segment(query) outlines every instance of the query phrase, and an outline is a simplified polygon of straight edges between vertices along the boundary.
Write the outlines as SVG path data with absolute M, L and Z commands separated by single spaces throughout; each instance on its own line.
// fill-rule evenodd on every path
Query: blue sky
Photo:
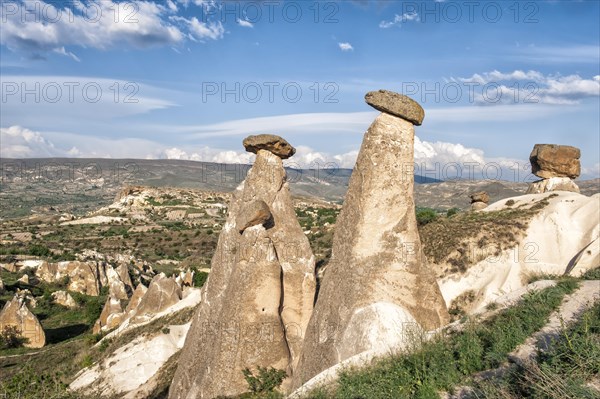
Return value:
M 600 162 L 600 2 L 596 1 L 434 1 L 209 1 L 203 0 L 139 1 L 39 1 L 1 0 L 1 155 L 5 157 L 37 157 L 42 156 L 168 158 L 229 162 L 251 162 L 240 143 L 247 134 L 272 133 L 282 135 L 299 149 L 293 162 L 306 168 L 319 161 L 352 168 L 363 134 L 378 113 L 364 103 L 364 93 L 382 88 L 405 93 L 421 103 L 427 113 L 423 125 L 417 128 L 416 161 L 430 170 L 441 170 L 450 163 L 478 163 L 479 178 L 495 176 L 486 165 L 500 165 L 506 178 L 514 179 L 510 171 L 519 168 L 518 181 L 527 177 L 528 156 L 535 143 L 569 144 L 582 148 L 583 177 L 599 177 Z

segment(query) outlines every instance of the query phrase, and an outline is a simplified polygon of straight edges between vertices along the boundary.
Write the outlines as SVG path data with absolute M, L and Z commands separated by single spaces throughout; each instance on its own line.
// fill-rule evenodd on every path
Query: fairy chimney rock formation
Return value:
M 12 300 L 6 303 L 3 309 L 0 313 L 0 332 L 7 326 L 14 326 L 19 331 L 21 336 L 27 339 L 24 345 L 31 348 L 40 348 L 45 345 L 46 339 L 44 331 L 37 317 L 28 309 L 26 300 L 17 293 Z
M 315 293 L 314 258 L 308 241 L 296 217 L 282 160 L 294 154 L 295 150 L 283 139 L 277 136 L 261 136 L 248 137 L 244 142 L 246 149 L 257 154 L 256 159 L 245 180 L 238 186 L 231 199 L 227 220 L 220 235 L 208 279 L 201 291 L 202 300 L 195 315 L 183 349 L 169 395 L 171 399 L 193 398 L 197 399 L 239 395 L 246 392 L 248 387 L 242 371 L 246 368 L 254 370 L 259 366 L 286 370 L 288 376 L 293 376 L 300 353 L 305 330 L 311 314 Z M 284 381 L 283 389 L 289 388 L 291 379 Z
M 547 144 L 536 144 L 533 149 L 530 155 L 530 161 L 532 169 L 532 173 L 543 179 L 530 183 L 527 194 L 535 194 L 553 191 L 569 191 L 579 193 L 579 188 L 573 179 L 579 177 L 581 169 L 580 162 L 580 150 L 575 147 L 563 145 Z
M 489 205 L 490 198 L 487 192 L 483 191 L 479 192 L 477 192 L 470 195 L 471 203 L 471 210 L 480 210 L 485 208 Z
M 365 95 L 366 102 L 381 111 L 366 133 L 350 181 L 343 208 L 337 220 L 331 259 L 321 285 L 317 300 L 307 331 L 298 370 L 294 377 L 293 386 L 297 388 L 320 372 L 353 356 L 368 351 L 385 353 L 392 348 L 399 348 L 405 344 L 407 327 L 431 330 L 445 324 L 448 319 L 447 310 L 433 272 L 428 267 L 422 251 L 417 225 L 413 195 L 414 177 L 414 125 L 422 122 L 425 113 L 418 103 L 403 95 L 381 90 Z

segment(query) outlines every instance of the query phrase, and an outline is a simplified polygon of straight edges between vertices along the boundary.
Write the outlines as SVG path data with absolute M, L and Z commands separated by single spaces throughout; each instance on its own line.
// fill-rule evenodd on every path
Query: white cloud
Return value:
M 98 0 L 67 2 L 63 7 L 41 0 L 19 0 L 1 8 L 0 17 L 3 21 L 0 44 L 7 46 L 11 51 L 20 51 L 39 57 L 48 52 L 55 52 L 78 60 L 76 55 L 64 48 L 70 46 L 87 48 L 106 49 L 127 46 L 138 48 L 180 44 L 188 38 L 197 40 L 210 39 L 216 40 L 223 37 L 224 30 L 220 22 L 200 22 L 196 18 L 188 19 L 174 15 L 178 10 L 177 5 L 171 0 L 164 3 L 138 0 L 133 2 L 109 0 Z
M 337 44 L 341 50 L 345 52 L 346 51 L 353 51 L 354 49 L 352 45 L 350 43 L 346 42 L 341 42 Z
M 567 76 L 553 75 L 545 75 L 537 71 L 524 71 L 518 70 L 508 73 L 503 73 L 496 70 L 480 74 L 475 74 L 467 78 L 451 78 L 452 81 L 486 86 L 492 91 L 476 90 L 475 102 L 481 105 L 493 105 L 517 103 L 546 104 L 578 104 L 582 99 L 600 96 L 600 76 L 595 76 L 590 79 L 586 79 L 576 74 Z
M 12 126 L 8 128 L 0 128 L 0 141 L 2 144 L 0 147 L 0 157 L 9 158 L 23 158 L 60 156 L 62 152 L 54 147 L 54 144 L 45 139 L 40 133 L 18 126 Z
M 71 58 L 77 62 L 79 62 L 81 61 L 74 53 L 66 51 L 65 47 L 63 46 L 64 47 L 56 48 L 53 51 L 58 54 L 66 56 Z
M 418 22 L 420 19 L 418 12 L 412 11 L 408 13 L 404 13 L 401 15 L 395 14 L 394 18 L 390 21 L 381 21 L 379 25 L 380 28 L 385 29 L 390 28 L 394 26 L 398 26 L 401 27 L 404 23 L 412 21 Z
M 226 31 L 220 21 L 214 22 L 205 22 L 199 21 L 195 16 L 190 19 L 177 16 L 172 16 L 171 20 L 179 22 L 186 26 L 189 31 L 188 37 L 194 41 L 200 41 L 207 38 L 214 40 L 221 39 Z
M 243 27 L 253 28 L 254 25 L 249 21 L 245 19 L 239 19 L 239 17 L 236 21 L 238 25 L 242 26 Z
M 376 110 L 366 112 L 342 113 L 315 113 L 293 114 L 234 120 L 214 124 L 190 126 L 170 126 L 171 131 L 182 133 L 187 133 L 196 138 L 201 138 L 217 136 L 221 137 L 226 136 L 256 134 L 268 132 L 277 132 L 282 135 L 293 133 L 342 133 L 362 131 L 366 128 L 377 114 Z
M 578 63 L 589 63 L 598 64 L 600 61 L 600 49 L 598 45 L 589 45 L 571 44 L 567 46 L 543 46 L 539 47 L 534 45 L 518 48 L 516 53 L 506 55 L 513 59 L 524 60 L 532 62 L 551 64 Z
M 168 146 L 149 140 L 130 138 L 113 139 L 55 132 L 36 132 L 18 125 L 0 129 L 0 139 L 2 143 L 0 150 L 0 157 L 9 158 L 64 157 L 99 158 L 164 159 L 172 159 L 237 164 L 252 164 L 256 155 L 240 150 L 233 150 L 191 145 L 185 148 Z M 461 144 L 437 141 L 429 142 L 415 136 L 415 161 L 417 174 L 448 180 L 457 178 L 468 179 L 495 178 L 498 172 L 504 180 L 510 180 L 516 177 L 519 182 L 528 176 L 529 162 L 525 160 L 486 157 L 483 150 L 465 146 Z M 318 151 L 308 146 L 298 144 L 295 156 L 283 162 L 287 166 L 298 168 L 353 168 L 358 154 L 358 148 L 342 153 L 333 153 L 325 151 Z M 600 164 L 582 167 L 582 177 L 600 177 Z M 521 175 L 514 175 L 518 170 Z
M 167 0 L 167 6 L 171 11 L 176 12 L 178 11 L 178 8 L 176 4 L 171 0 Z
M 239 151 L 216 149 L 208 147 L 201 147 L 189 152 L 176 147 L 172 147 L 165 149 L 159 153 L 158 158 L 165 159 L 187 160 L 208 162 L 238 164 L 249 164 L 253 162 L 255 155 L 251 153 Z

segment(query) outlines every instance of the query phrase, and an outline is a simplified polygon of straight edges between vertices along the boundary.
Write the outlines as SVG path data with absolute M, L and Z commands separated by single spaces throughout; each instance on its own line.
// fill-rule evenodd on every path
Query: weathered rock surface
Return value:
M 575 147 L 563 145 L 547 144 L 536 144 L 533 149 L 530 155 L 530 160 L 532 168 L 532 173 L 541 178 L 563 177 L 576 178 L 580 175 L 580 150 Z
M 106 301 L 100 316 L 96 322 L 93 328 L 93 333 L 95 334 L 115 328 L 122 322 L 124 318 L 123 309 L 122 310 L 120 299 L 113 297 L 109 296 Z
M 134 286 L 131 280 L 131 278 L 129 274 L 128 266 L 126 264 L 122 263 L 116 268 L 116 271 L 118 275 L 120 280 L 124 285 L 128 296 L 131 296 L 134 290 Z
M 28 289 L 17 289 L 16 295 L 18 296 L 20 300 L 24 301 L 26 305 L 30 308 L 36 308 L 37 306 L 37 301 L 30 290 Z
M 481 249 L 476 254 L 481 258 L 464 272 L 447 274 L 444 270 L 449 270 L 449 264 L 434 265 L 438 272 L 440 289 L 448 306 L 467 292 L 477 298 L 470 306 L 475 311 L 481 310 L 499 297 L 522 288 L 532 275 L 560 275 L 567 274 L 577 277 L 600 265 L 600 193 L 590 197 L 571 192 L 558 191 L 554 193 L 522 195 L 501 200 L 489 205 L 483 212 L 492 212 L 513 209 L 527 209 L 542 201 L 549 203 L 541 211 L 532 218 L 522 236 L 515 241 L 515 245 L 498 253 L 496 245 Z M 468 248 L 477 248 L 479 237 L 468 243 Z M 511 205 L 506 204 L 511 200 Z
M 527 194 L 539 194 L 547 192 L 556 191 L 566 191 L 579 193 L 580 191 L 578 186 L 574 181 L 567 177 L 553 177 L 551 178 L 539 180 L 531 183 L 530 184 L 526 193 Z
M 182 292 L 180 287 L 174 279 L 166 277 L 164 273 L 162 273 L 154 277 L 148 288 L 147 292 L 143 296 L 138 305 L 135 314 L 132 318 L 132 322 L 139 322 L 144 321 L 159 312 L 180 301 L 182 297 Z
M 190 270 L 191 269 L 187 269 L 183 277 L 183 285 L 186 286 L 190 287 L 194 286 L 194 276 L 195 272 Z
M 36 276 L 41 280 L 52 283 L 57 282 L 68 276 L 69 281 L 68 290 L 92 296 L 98 296 L 102 285 L 100 279 L 104 272 L 102 266 L 95 262 L 76 262 L 64 262 L 52 263 L 44 262 L 36 269 Z
M 434 275 L 423 255 L 417 226 L 413 196 L 414 128 L 411 122 L 383 112 L 375 120 L 365 134 L 342 210 L 337 220 L 330 263 L 323 279 L 315 307 L 308 328 L 297 373 L 294 377 L 294 387 L 298 387 L 320 372 L 357 354 L 388 348 L 400 348 L 404 345 L 403 326 L 409 324 L 427 330 L 432 330 L 446 323 L 448 316 L 445 304 Z M 399 104 L 389 104 L 388 108 L 402 108 L 404 101 Z
M 131 316 L 136 311 L 139 304 L 146 293 L 148 289 L 143 283 L 139 283 L 132 295 L 127 306 L 125 310 L 126 315 Z
M 102 360 L 90 367 L 82 370 L 76 375 L 74 380 L 70 385 L 71 390 L 80 390 L 91 395 L 96 395 L 100 394 L 104 397 L 116 397 L 126 399 L 139 399 L 151 397 L 151 393 L 159 383 L 154 379 L 165 378 L 159 372 L 169 359 L 182 348 L 190 323 L 183 325 L 171 325 L 165 326 L 169 333 L 159 331 L 153 334 L 141 334 L 113 352 L 104 356 Z
M 244 207 L 236 219 L 236 227 L 241 234 L 248 228 L 259 224 L 264 226 L 271 222 L 272 222 L 272 216 L 268 205 L 262 200 L 254 200 L 244 206 Z
M 483 202 L 477 201 L 478 202 L 473 202 L 470 209 L 473 211 L 478 211 L 487 208 L 488 204 Z
M 18 280 L 19 282 L 29 285 L 30 281 L 29 283 L 29 276 L 26 274 L 25 274 L 20 278 Z
M 422 107 L 417 102 L 406 96 L 386 90 L 371 91 L 365 95 L 365 100 L 369 105 L 378 110 L 401 118 L 410 122 L 415 125 L 421 125 L 425 115 Z
M 61 291 L 56 291 L 51 294 L 52 297 L 54 301 L 55 302 L 60 305 L 64 306 L 68 308 L 76 308 L 77 304 L 73 298 L 67 291 Z
M 109 296 L 123 300 L 128 299 L 128 293 L 127 289 L 125 285 L 121 280 L 119 273 L 109 265 L 105 269 L 107 280 L 107 284 L 109 288 Z
M 285 369 L 290 376 L 295 372 L 305 330 L 312 310 L 315 292 L 314 259 L 309 243 L 297 220 L 281 158 L 266 150 L 258 150 L 256 160 L 245 180 L 234 193 L 229 208 L 229 215 L 220 236 L 208 280 L 202 289 L 202 301 L 193 320 L 170 391 L 169 398 L 213 398 L 220 395 L 236 395 L 248 391 L 242 372 L 245 367 L 253 369 L 257 366 Z M 246 228 L 241 235 L 238 220 L 246 207 L 254 201 L 263 201 L 271 211 L 273 224 L 267 229 L 260 223 Z M 289 387 L 289 381 L 285 381 L 283 388 Z
M 6 303 L 0 315 L 0 330 L 3 330 L 5 326 L 11 325 L 16 327 L 20 332 L 21 335 L 29 341 L 25 343 L 25 346 L 33 348 L 42 348 L 45 344 L 46 340 L 44 331 L 38 319 L 27 307 L 25 299 L 16 294 L 11 301 Z
M 185 287 L 192 287 L 193 285 L 194 272 L 189 269 L 188 268 L 185 272 L 181 271 L 177 277 L 175 279 L 177 283 L 182 289 Z
M 286 140 L 279 136 L 267 134 L 263 134 L 259 135 L 250 135 L 242 142 L 247 152 L 258 153 L 259 150 L 266 150 L 274 154 L 283 159 L 287 159 L 295 154 L 296 149 L 287 142 Z
M 471 203 L 480 202 L 482 202 L 488 204 L 490 200 L 488 193 L 484 191 L 479 191 L 481 192 L 477 192 L 470 195 Z

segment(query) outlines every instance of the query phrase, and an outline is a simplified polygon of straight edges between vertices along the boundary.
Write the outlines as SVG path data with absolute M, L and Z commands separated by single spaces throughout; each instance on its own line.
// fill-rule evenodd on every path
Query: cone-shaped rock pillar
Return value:
M 248 150 L 257 153 L 256 160 L 245 180 L 234 193 L 229 208 L 228 218 L 220 235 L 215 254 L 212 260 L 210 276 L 202 290 L 202 300 L 192 322 L 170 390 L 169 399 L 202 399 L 236 395 L 247 392 L 248 387 L 242 372 L 245 368 L 272 367 L 285 370 L 291 378 L 294 374 L 302 345 L 302 341 L 312 310 L 315 292 L 314 259 L 309 243 L 297 221 L 281 157 L 293 154 L 294 150 L 285 140 L 271 135 L 252 136 L 251 146 L 245 141 Z M 283 385 L 289 387 L 291 381 L 290 377 Z
M 367 93 L 366 101 L 381 112 L 365 134 L 342 210 L 337 220 L 331 259 L 325 273 L 305 338 L 302 353 L 293 385 L 297 387 L 324 370 L 357 354 L 368 351 L 382 351 L 403 346 L 409 328 L 414 331 L 415 326 L 429 331 L 447 322 L 447 309 L 433 273 L 428 267 L 423 255 L 417 226 L 413 196 L 414 176 L 414 124 L 420 125 L 424 115 L 423 109 L 408 97 L 386 91 Z

